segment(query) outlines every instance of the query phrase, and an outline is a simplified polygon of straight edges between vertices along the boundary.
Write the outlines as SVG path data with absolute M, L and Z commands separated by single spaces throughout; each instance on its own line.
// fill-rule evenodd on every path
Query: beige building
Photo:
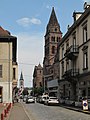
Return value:
M 68 31 L 67 32 L 62 39 L 59 46 L 59 54 L 60 72 L 59 89 L 59 98 L 64 98 L 64 99 L 68 97 L 68 99 L 73 100 L 77 100 L 79 101 L 81 97 L 85 97 L 90 98 L 90 5 L 86 5 L 88 4 L 86 2 L 84 5 L 84 12 L 74 12 L 73 14 L 74 22 L 72 26 L 68 27 Z
M 9 32 L 5 30 L 1 27 L 0 28 L 0 102 L 7 103 L 12 102 L 12 94 L 14 91 L 14 89 L 17 85 L 18 76 L 17 71 L 18 68 L 16 56 L 17 56 L 17 38 L 11 35 L 10 32 Z

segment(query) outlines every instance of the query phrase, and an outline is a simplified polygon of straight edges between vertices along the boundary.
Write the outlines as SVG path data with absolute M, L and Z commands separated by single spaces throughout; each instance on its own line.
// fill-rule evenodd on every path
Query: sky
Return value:
M 48 23 L 51 14 L 52 8 L 53 7 L 54 7 L 57 18 L 60 25 L 60 28 L 63 34 L 63 37 L 67 30 L 67 26 L 73 24 L 73 18 L 72 16 L 74 11 L 78 12 L 82 12 L 83 10 L 84 1 L 85 2 L 90 2 L 90 0 L 48 0 L 1 0 L 0 3 L 0 26 L 1 26 L 6 30 L 10 31 L 11 35 L 16 36 L 17 38 L 18 43 L 17 48 L 17 52 L 18 70 L 18 80 L 20 79 L 20 75 L 22 70 L 24 81 L 25 87 L 32 87 L 33 74 L 35 65 L 38 65 L 39 63 L 42 65 L 43 65 L 44 53 L 44 36 L 46 31 L 46 27 Z

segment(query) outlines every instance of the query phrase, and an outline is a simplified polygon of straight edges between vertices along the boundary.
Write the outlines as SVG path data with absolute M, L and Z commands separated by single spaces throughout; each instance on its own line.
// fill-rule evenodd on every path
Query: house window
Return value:
M 83 68 L 86 69 L 88 68 L 88 55 L 87 50 L 85 53 L 84 51 L 83 58 Z
M 69 47 L 69 40 L 66 44 L 66 51 Z
M 2 78 L 2 65 L 0 65 L 0 78 Z
M 15 76 L 15 72 L 16 74 L 15 68 L 13 68 L 13 79 L 17 78 Z
M 73 37 L 73 46 L 76 46 L 76 32 L 74 32 Z
M 64 58 L 64 46 L 62 49 L 62 58 Z
M 69 60 L 66 60 L 66 70 L 69 70 Z
M 62 76 L 64 73 L 64 62 L 62 62 Z
M 86 42 L 87 40 L 87 24 L 83 29 L 83 42 Z

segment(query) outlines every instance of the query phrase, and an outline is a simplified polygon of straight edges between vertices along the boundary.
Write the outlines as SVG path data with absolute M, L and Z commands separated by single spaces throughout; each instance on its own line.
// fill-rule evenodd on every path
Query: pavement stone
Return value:
M 30 120 L 30 119 L 24 109 L 21 103 L 14 103 L 11 109 L 10 113 L 8 117 L 8 120 Z
M 6 108 L 6 104 L 0 103 L 0 120 L 1 120 L 1 114 L 4 113 L 4 109 Z

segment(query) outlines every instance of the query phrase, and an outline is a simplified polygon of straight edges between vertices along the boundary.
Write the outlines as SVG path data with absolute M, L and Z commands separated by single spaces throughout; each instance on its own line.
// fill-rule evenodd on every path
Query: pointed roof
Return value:
M 6 30 L 4 30 L 0 25 L 0 37 L 3 37 L 10 36 L 10 33 Z
M 39 63 L 38 67 L 41 68 L 42 68 L 41 64 Z
M 23 75 L 21 71 L 20 80 L 23 80 Z
M 48 25 L 59 25 L 55 12 L 54 7 L 52 7 L 52 10 L 51 14 Z

